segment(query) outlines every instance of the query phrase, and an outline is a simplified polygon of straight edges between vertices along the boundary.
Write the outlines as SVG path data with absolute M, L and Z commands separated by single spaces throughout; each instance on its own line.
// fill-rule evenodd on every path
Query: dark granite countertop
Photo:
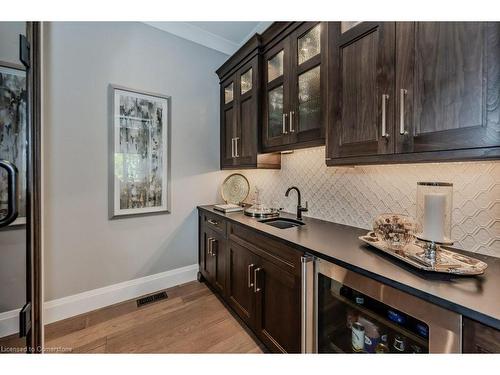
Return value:
M 261 223 L 256 219 L 246 216 L 241 212 L 225 214 L 214 210 L 212 205 L 197 208 L 216 214 L 230 221 L 249 227 L 292 246 L 298 247 L 311 254 L 359 273 L 386 284 L 493 327 L 500 330 L 500 258 L 460 251 L 487 262 L 488 267 L 482 276 L 464 277 L 420 271 L 360 241 L 357 236 L 366 234 L 367 230 L 316 219 L 304 217 L 305 226 L 286 229 L 280 229 Z M 283 212 L 282 217 L 295 217 Z

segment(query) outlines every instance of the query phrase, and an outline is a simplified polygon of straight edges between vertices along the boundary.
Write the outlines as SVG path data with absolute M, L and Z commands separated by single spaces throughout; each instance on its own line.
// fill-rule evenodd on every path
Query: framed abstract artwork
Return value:
M 17 218 L 10 226 L 22 225 L 26 223 L 26 203 L 27 149 L 27 123 L 26 119 L 27 111 L 26 72 L 22 66 L 17 65 L 0 61 L 0 159 L 7 160 L 16 166 L 18 171 L 18 189 L 19 193 L 18 200 L 19 213 Z M 7 175 L 3 173 L 4 169 L 0 169 L 0 217 L 4 217 L 7 210 L 8 194 L 8 190 Z
M 110 143 L 109 166 L 110 173 L 109 182 L 109 218 L 115 218 L 146 214 L 170 213 L 171 209 L 170 168 L 170 136 L 171 98 L 168 96 L 136 90 L 110 84 L 111 112 L 109 139 Z

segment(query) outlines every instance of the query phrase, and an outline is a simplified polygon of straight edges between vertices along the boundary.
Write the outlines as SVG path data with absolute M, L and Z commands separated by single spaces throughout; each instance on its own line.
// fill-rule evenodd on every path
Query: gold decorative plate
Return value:
M 250 190 L 250 186 L 248 181 L 246 177 L 239 173 L 235 173 L 228 176 L 224 181 L 221 188 L 221 193 L 222 197 L 226 203 L 241 204 L 246 199 L 248 195 Z

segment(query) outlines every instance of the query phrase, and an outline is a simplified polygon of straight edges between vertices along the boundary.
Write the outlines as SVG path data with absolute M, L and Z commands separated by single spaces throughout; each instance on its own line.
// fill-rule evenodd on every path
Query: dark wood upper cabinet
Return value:
M 264 100 L 262 105 L 264 117 L 262 122 L 263 126 L 262 131 L 262 145 L 264 149 L 270 149 L 289 144 L 292 142 L 291 134 L 289 131 L 288 116 L 289 100 L 290 83 L 289 76 L 290 45 L 286 38 L 264 54 Z
M 237 164 L 237 160 L 235 156 L 234 140 L 238 132 L 237 119 L 237 114 L 238 110 L 236 105 L 235 94 L 234 94 L 236 86 L 235 74 L 221 83 L 221 114 L 220 112 L 221 120 L 221 136 L 220 140 L 221 144 L 221 168 L 231 167 Z
M 466 22 L 413 22 L 397 24 L 397 34 L 396 48 L 398 52 L 396 61 L 397 81 L 396 87 L 398 104 L 396 153 L 439 151 L 494 147 L 500 145 L 500 23 Z
M 395 23 L 389 22 L 365 22 L 341 33 L 339 24 L 334 24 L 329 28 L 331 44 L 330 53 L 333 73 L 329 83 L 331 106 L 327 153 L 327 160 L 338 158 L 366 155 L 376 155 L 393 153 L 394 147 L 394 60 L 395 48 L 394 44 L 395 30 Z
M 326 43 L 327 24 L 315 22 L 297 22 L 293 23 L 281 23 L 281 33 L 276 33 L 276 27 L 268 32 L 275 34 L 266 47 L 263 57 L 263 68 L 262 133 L 262 151 L 280 151 L 324 144 L 324 124 L 326 100 L 326 63 L 322 63 L 326 56 L 327 41 Z
M 257 35 L 252 38 L 225 63 L 217 72 L 220 79 L 220 163 L 221 169 L 260 168 L 280 168 L 280 155 L 260 155 L 258 151 L 260 96 L 260 58 L 259 51 L 261 38 Z
M 290 96 L 291 100 L 290 107 L 292 117 L 288 118 L 293 136 L 293 142 L 297 144 L 309 144 L 316 141 L 317 144 L 324 144 L 325 132 L 324 119 L 326 115 L 325 107 L 326 103 L 326 86 L 327 80 L 322 77 L 327 77 L 326 64 L 322 64 L 322 56 L 325 61 L 327 46 L 327 23 L 313 23 L 307 22 L 292 33 L 291 38 L 291 68 L 290 73 L 292 83 L 290 87 L 291 92 Z
M 329 27 L 329 66 L 332 74 L 329 80 L 329 108 L 326 157 L 328 165 L 413 162 L 429 161 L 470 160 L 500 157 L 500 23 L 464 22 L 362 22 L 344 30 L 343 23 L 332 23 Z

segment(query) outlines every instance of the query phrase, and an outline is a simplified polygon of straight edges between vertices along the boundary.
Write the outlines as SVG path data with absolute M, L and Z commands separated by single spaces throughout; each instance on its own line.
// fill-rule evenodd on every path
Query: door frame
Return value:
M 31 302 L 31 328 L 28 332 L 26 339 L 27 353 L 41 353 L 43 349 L 43 329 L 42 312 L 43 308 L 42 287 L 42 189 L 42 169 L 41 165 L 42 151 L 41 137 L 42 121 L 42 71 L 41 67 L 42 29 L 41 22 L 26 22 L 26 37 L 30 46 L 30 52 L 29 57 L 30 67 L 27 71 L 28 89 L 28 137 L 27 180 L 27 208 L 28 218 L 26 226 L 26 245 L 27 249 L 26 268 L 26 299 Z

